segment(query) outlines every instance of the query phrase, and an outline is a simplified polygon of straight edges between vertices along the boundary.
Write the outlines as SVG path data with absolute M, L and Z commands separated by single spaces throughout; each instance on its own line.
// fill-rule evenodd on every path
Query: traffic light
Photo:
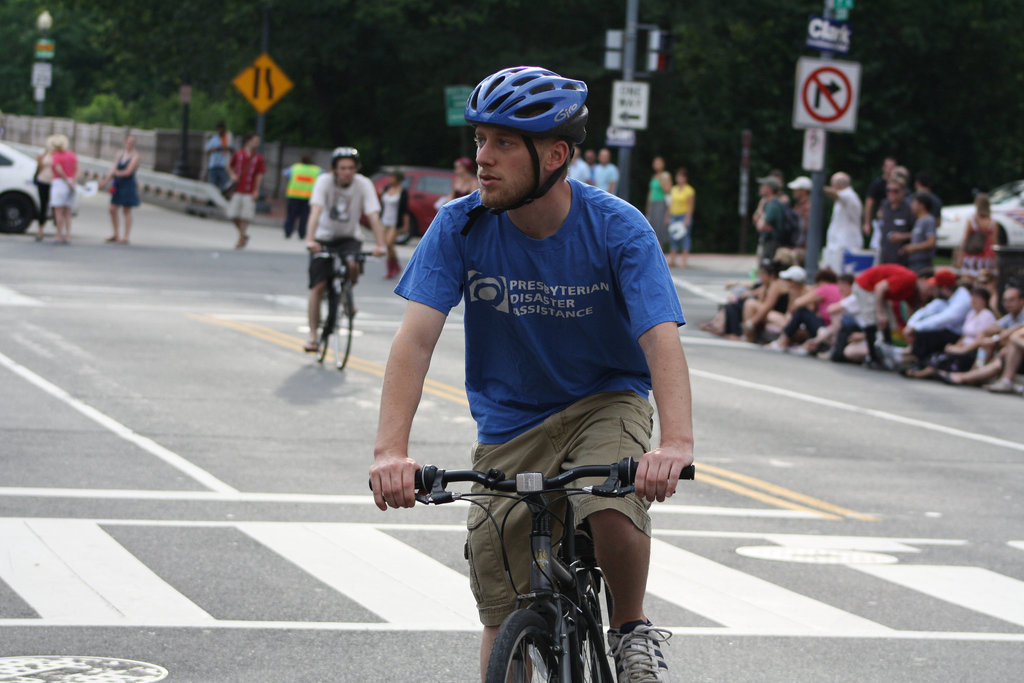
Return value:
M 668 31 L 657 29 L 648 30 L 647 43 L 647 54 L 646 67 L 648 72 L 664 72 L 668 71 L 671 65 L 672 37 Z

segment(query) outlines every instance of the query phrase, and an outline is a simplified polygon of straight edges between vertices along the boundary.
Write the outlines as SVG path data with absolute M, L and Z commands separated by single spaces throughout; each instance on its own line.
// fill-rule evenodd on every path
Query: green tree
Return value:
M 611 85 L 621 75 L 602 69 L 604 31 L 625 25 L 624 0 L 567 0 L 556 4 L 529 0 L 309 0 L 305 2 L 229 0 L 219 2 L 126 0 L 109 5 L 86 0 L 53 0 L 45 5 L 54 17 L 53 85 L 46 94 L 46 113 L 59 116 L 110 117 L 136 127 L 180 127 L 179 85 L 192 84 L 191 126 L 208 129 L 222 119 L 236 132 L 254 128 L 256 114 L 230 82 L 261 53 L 260 27 L 266 9 L 270 19 L 269 52 L 295 85 L 266 115 L 266 138 L 297 145 L 327 147 L 348 143 L 363 149 L 368 171 L 386 162 L 449 166 L 454 157 L 469 152 L 469 130 L 445 125 L 444 86 L 476 83 L 482 76 L 512 64 L 540 64 L 589 83 L 591 119 L 586 147 L 601 147 L 609 121 Z M 1024 23 L 1018 0 L 892 0 L 886 3 L 860 3 L 851 13 L 854 29 L 850 58 L 863 64 L 857 133 L 829 135 L 828 170 L 847 170 L 862 195 L 884 156 L 892 153 L 913 171 L 930 170 L 936 191 L 948 203 L 970 201 L 970 190 L 1022 177 L 1024 53 L 1019 47 Z M 687 165 L 697 193 L 696 250 L 735 250 L 739 242 L 738 185 L 741 131 L 752 131 L 751 173 L 754 177 L 778 166 L 790 177 L 800 174 L 802 133 L 791 128 L 795 60 L 813 53 L 804 47 L 807 17 L 822 12 L 823 0 L 640 0 L 640 22 L 670 29 L 674 38 L 672 71 L 651 76 L 650 128 L 638 134 L 631 172 L 630 198 L 642 206 L 651 156 L 663 154 L 671 167 Z M 27 115 L 36 111 L 29 83 L 40 0 L 7 0 L 0 4 L 0 110 Z

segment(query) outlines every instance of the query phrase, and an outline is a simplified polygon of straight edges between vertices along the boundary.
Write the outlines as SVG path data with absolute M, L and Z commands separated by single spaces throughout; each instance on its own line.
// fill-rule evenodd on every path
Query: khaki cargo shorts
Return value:
M 588 397 L 549 417 L 543 423 L 503 444 L 475 444 L 472 468 L 484 471 L 497 467 L 509 478 L 522 471 L 540 471 L 546 478 L 578 465 L 609 465 L 627 456 L 638 460 L 650 447 L 653 410 L 649 402 L 632 391 L 602 393 Z M 481 505 L 472 505 L 469 512 L 466 557 L 469 561 L 471 585 L 477 603 L 481 621 L 486 626 L 498 626 L 515 607 L 517 595 L 528 591 L 530 568 L 529 532 L 530 516 L 526 504 L 513 506 L 509 498 L 477 498 Z M 644 533 L 651 535 L 649 504 L 633 494 L 623 498 L 602 498 L 584 495 L 570 497 L 577 523 L 596 511 L 612 508 L 623 513 Z M 510 583 L 504 567 L 499 530 L 503 522 L 509 564 L 514 584 Z M 602 483 L 604 478 L 581 479 L 571 487 Z M 553 520 L 551 532 L 556 543 L 561 536 L 561 525 Z M 484 488 L 474 484 L 474 493 Z M 490 522 L 488 512 L 498 524 Z

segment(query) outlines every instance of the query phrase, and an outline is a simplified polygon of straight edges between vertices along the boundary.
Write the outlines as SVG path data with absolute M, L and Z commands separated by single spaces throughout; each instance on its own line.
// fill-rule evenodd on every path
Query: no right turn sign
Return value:
M 817 128 L 837 132 L 853 132 L 856 127 L 856 113 L 860 82 L 860 64 L 855 62 L 816 59 L 803 57 L 798 62 L 793 114 L 793 124 L 795 128 Z

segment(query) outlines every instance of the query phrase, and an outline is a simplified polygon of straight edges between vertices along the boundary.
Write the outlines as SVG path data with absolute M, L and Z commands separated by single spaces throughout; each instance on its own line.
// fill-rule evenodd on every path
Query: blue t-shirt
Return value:
M 646 398 L 651 388 L 650 372 L 637 338 L 660 322 L 685 323 L 677 294 L 655 233 L 641 213 L 623 200 L 571 179 L 572 201 L 569 214 L 557 233 L 541 241 L 525 236 L 505 214 L 482 213 L 468 234 L 461 235 L 469 211 L 480 204 L 478 191 L 444 206 L 421 240 L 395 290 L 399 295 L 446 313 L 461 300 L 465 300 L 466 388 L 480 443 L 502 443 L 542 422 L 545 418 L 592 394 L 630 389 Z
M 619 172 L 617 167 L 613 164 L 599 164 L 593 168 L 593 179 L 594 185 L 603 190 L 608 191 L 611 184 L 619 182 Z

